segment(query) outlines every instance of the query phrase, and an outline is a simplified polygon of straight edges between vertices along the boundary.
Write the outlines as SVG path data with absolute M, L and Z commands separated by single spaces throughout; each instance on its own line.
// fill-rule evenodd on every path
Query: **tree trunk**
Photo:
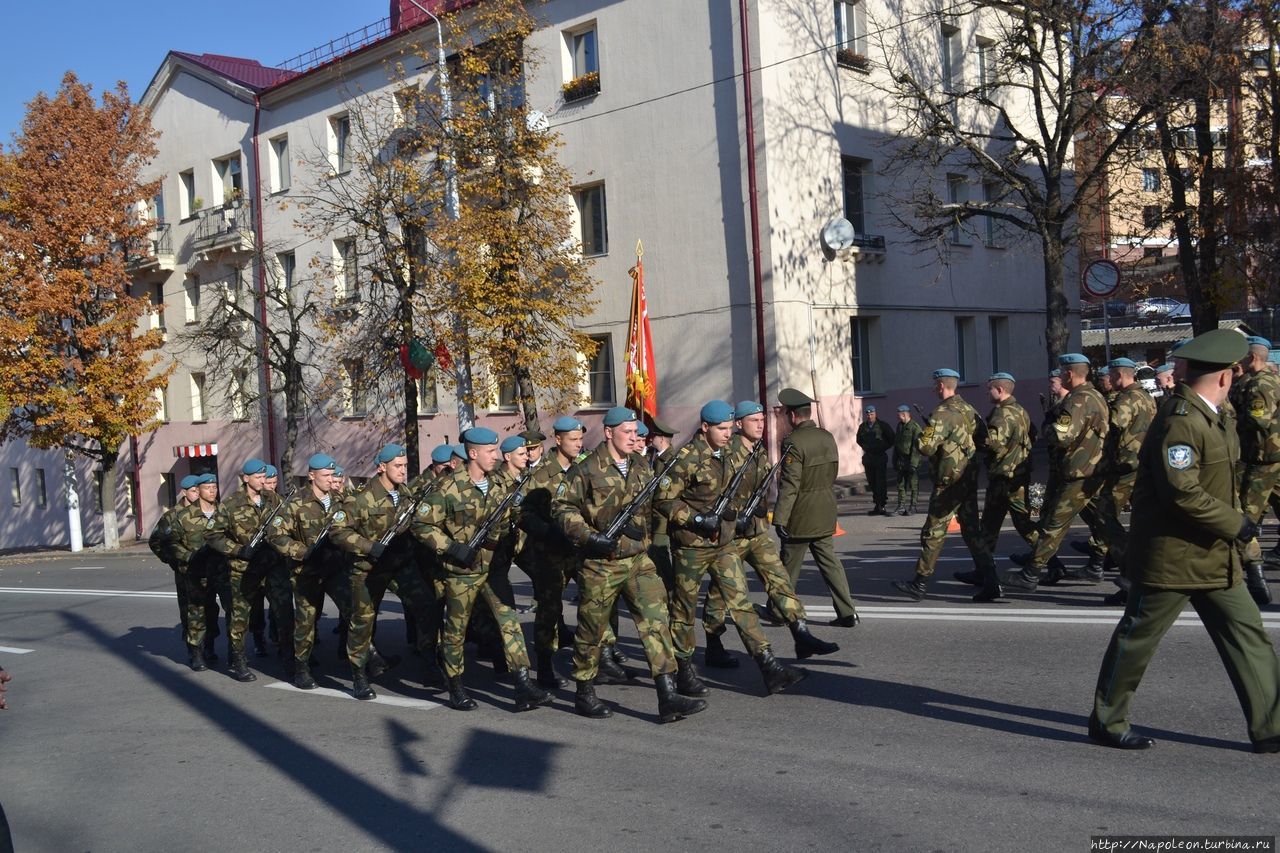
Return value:
M 456 380 L 457 409 L 460 434 L 475 425 L 475 414 L 472 399 L 474 388 L 471 365 L 471 356 L 466 326 L 461 317 L 457 316 L 455 320 L 455 339 L 457 343 L 457 350 L 454 354 L 454 368 Z
M 513 374 L 516 385 L 517 397 L 526 429 L 534 429 L 538 427 L 539 419 L 536 396 L 536 389 L 527 368 L 513 363 Z
M 1068 303 L 1064 288 L 1064 240 L 1061 226 L 1048 225 L 1041 230 L 1042 252 L 1046 306 L 1046 343 L 1048 366 L 1050 370 L 1057 366 L 1057 357 L 1066 351 L 1069 339 L 1068 314 Z
M 117 550 L 119 546 L 119 539 L 115 500 L 116 486 L 119 464 L 119 454 L 115 450 L 104 453 L 101 462 L 103 467 L 102 484 L 99 497 L 102 506 L 103 546 L 107 550 Z
M 1207 81 L 1195 97 L 1195 128 L 1197 153 L 1202 167 L 1198 192 L 1198 239 L 1199 259 L 1198 280 L 1201 298 L 1191 306 L 1193 333 L 1197 335 L 1218 328 L 1219 302 L 1217 290 L 1221 282 L 1218 258 L 1218 248 L 1223 225 L 1217 198 L 1218 173 L 1211 134 L 1212 129 L 1210 97 Z
M 284 396 L 285 406 L 285 441 L 281 459 L 281 472 L 286 477 L 290 476 L 292 461 L 296 446 L 301 421 L 303 415 L 301 402 L 302 390 L 302 375 L 301 366 L 294 361 L 285 366 L 284 372 L 285 378 Z
M 419 438 L 417 382 L 406 368 L 402 383 L 404 399 L 404 432 L 409 474 L 410 478 L 416 477 L 420 470 L 419 449 Z M 401 300 L 399 308 L 401 345 L 411 345 L 414 339 L 414 328 L 412 306 L 407 295 Z
M 74 451 L 68 450 L 64 454 L 64 494 L 67 502 L 68 514 L 69 549 L 74 553 L 83 550 L 83 540 L 79 501 L 76 478 Z

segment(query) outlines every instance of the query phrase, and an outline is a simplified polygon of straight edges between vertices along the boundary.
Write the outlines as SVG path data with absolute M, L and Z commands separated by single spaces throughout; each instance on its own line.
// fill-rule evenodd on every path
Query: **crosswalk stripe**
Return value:
M 311 696 L 320 696 L 358 701 L 348 691 L 319 687 L 313 690 L 301 690 L 286 682 L 276 681 L 265 685 L 265 687 L 289 691 L 296 694 Z M 371 700 L 362 700 L 369 703 L 427 710 L 433 710 L 444 706 L 441 703 L 424 700 L 393 696 L 380 695 Z

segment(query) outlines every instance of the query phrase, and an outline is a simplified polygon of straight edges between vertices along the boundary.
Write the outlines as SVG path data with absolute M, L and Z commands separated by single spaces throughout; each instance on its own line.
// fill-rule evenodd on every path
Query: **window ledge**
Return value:
M 602 258 L 607 257 L 609 253 L 607 249 L 600 253 L 583 253 L 582 256 L 584 258 Z
M 581 407 L 575 410 L 575 413 L 585 413 L 606 412 L 612 408 L 617 404 L 609 403 L 594 403 L 589 405 Z
M 290 192 L 291 186 L 289 187 L 284 187 L 280 189 L 272 191 L 270 194 L 271 197 L 275 197 L 288 194 Z
M 367 418 L 367 414 L 351 414 L 349 415 L 342 415 L 339 420 L 346 421 L 362 421 Z
M 863 392 L 855 392 L 854 395 L 855 399 L 884 398 L 888 396 L 886 392 L 882 391 L 871 390 Z
M 984 248 L 989 249 L 1003 251 L 1007 249 L 1007 246 L 999 244 L 984 243 Z

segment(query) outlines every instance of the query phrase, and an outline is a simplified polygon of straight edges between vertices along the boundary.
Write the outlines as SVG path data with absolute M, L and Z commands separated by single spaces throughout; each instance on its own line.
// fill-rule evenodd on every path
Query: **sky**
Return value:
M 97 93 L 114 88 L 117 81 L 124 80 L 134 100 L 140 98 L 169 50 L 242 56 L 273 65 L 389 16 L 390 0 L 278 0 L 268 3 L 257 0 L 218 0 L 212 3 L 189 0 L 43 0 L 0 0 L 0 30 L 5 44 L 0 50 L 0 146 L 9 147 L 24 118 L 27 103 L 39 92 L 54 93 L 66 71 L 72 70 Z

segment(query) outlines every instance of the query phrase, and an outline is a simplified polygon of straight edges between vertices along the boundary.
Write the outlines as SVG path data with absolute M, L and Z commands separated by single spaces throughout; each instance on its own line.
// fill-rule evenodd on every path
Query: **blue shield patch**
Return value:
M 1192 466 L 1193 458 L 1193 452 L 1189 445 L 1171 445 L 1167 451 L 1168 467 L 1178 470 L 1185 470 Z

